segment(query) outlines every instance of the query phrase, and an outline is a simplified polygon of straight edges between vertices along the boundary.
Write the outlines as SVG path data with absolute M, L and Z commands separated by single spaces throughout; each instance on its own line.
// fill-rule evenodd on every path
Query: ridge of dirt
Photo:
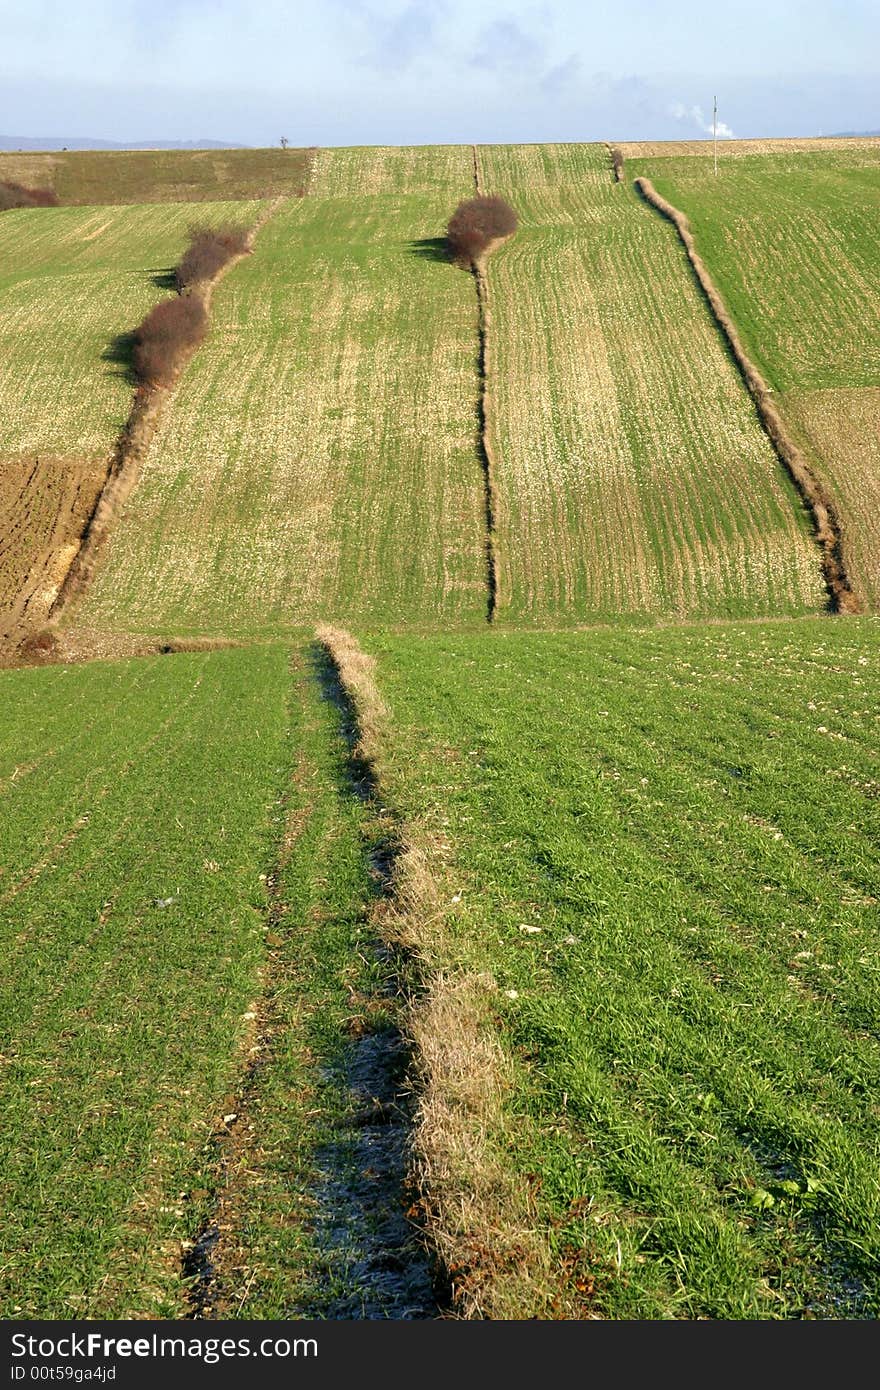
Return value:
M 815 537 L 820 550 L 822 570 L 832 610 L 841 614 L 856 614 L 862 610 L 862 605 L 847 572 L 841 523 L 835 503 L 789 432 L 777 408 L 771 391 L 757 367 L 748 356 L 722 297 L 698 251 L 687 217 L 658 193 L 648 178 L 638 177 L 634 186 L 647 203 L 673 224 L 683 245 L 697 280 L 755 404 L 761 422 L 777 454 L 812 517 Z

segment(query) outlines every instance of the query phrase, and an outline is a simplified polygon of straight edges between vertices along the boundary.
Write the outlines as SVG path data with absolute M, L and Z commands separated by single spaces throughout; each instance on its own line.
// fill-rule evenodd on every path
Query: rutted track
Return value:
M 465 1318 L 506 1317 L 511 1306 L 535 1301 L 547 1281 L 548 1253 L 537 1236 L 525 1186 L 501 1161 L 495 1146 L 504 1128 L 503 1111 L 511 1083 L 508 1065 L 490 1026 L 498 985 L 489 973 L 476 974 L 461 964 L 459 947 L 446 941 L 447 924 L 456 913 L 461 894 L 451 893 L 441 850 L 415 823 L 398 825 L 377 924 L 383 943 L 406 963 L 410 994 L 404 1032 L 412 1047 L 410 1071 L 416 1102 L 408 1111 L 412 1128 L 409 1158 L 422 1221 L 448 1280 L 452 1311 Z M 357 776 L 365 775 L 380 805 L 386 800 L 387 710 L 374 681 L 374 659 L 364 653 L 349 632 L 323 626 L 317 633 L 329 656 L 355 735 L 352 757 Z
M 780 460 L 790 476 L 813 518 L 816 539 L 821 553 L 823 575 L 833 611 L 845 614 L 859 613 L 861 605 L 847 572 L 843 550 L 840 520 L 835 503 L 790 435 L 777 409 L 767 383 L 747 354 L 722 298 L 705 264 L 699 254 L 686 216 L 658 193 L 649 179 L 641 176 L 635 180 L 635 186 L 644 199 L 675 226 L 701 289 L 724 336 L 755 404 L 761 422 Z

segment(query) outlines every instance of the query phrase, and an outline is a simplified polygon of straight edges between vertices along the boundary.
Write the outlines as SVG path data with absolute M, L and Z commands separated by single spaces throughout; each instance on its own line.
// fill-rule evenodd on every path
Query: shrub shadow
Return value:
M 133 352 L 135 340 L 135 331 L 128 331 L 117 335 L 111 339 L 101 355 L 102 360 L 112 364 L 116 369 L 108 373 L 122 378 L 130 385 L 135 386 L 139 383 L 133 362 Z
M 167 290 L 173 290 L 177 288 L 177 268 L 173 265 L 172 267 L 160 268 L 147 272 L 153 285 L 160 289 Z
M 412 241 L 407 244 L 410 254 L 434 262 L 451 263 L 452 259 L 446 237 L 435 237 Z

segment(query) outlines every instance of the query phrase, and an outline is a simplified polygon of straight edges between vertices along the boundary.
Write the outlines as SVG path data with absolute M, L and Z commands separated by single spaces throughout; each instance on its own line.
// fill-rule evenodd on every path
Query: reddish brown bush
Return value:
M 464 201 L 458 205 L 448 225 L 447 232 L 447 242 L 453 259 L 460 264 L 471 265 L 485 252 L 493 241 L 512 235 L 516 231 L 518 223 L 516 212 L 504 199 L 496 195 L 477 197 Z
M 132 355 L 133 367 L 141 384 L 169 386 L 188 356 L 203 340 L 207 333 L 208 319 L 206 310 L 200 298 L 188 295 L 162 301 L 151 310 L 135 331 Z
M 196 226 L 189 228 L 189 246 L 176 270 L 176 282 L 179 293 L 197 282 L 213 279 L 224 266 L 235 257 L 250 252 L 249 232 L 246 227 L 234 224 L 227 224 L 219 227 Z
M 10 181 L 0 181 L 0 211 L 26 207 L 39 207 L 56 206 L 59 202 L 57 194 L 51 189 L 32 189 Z

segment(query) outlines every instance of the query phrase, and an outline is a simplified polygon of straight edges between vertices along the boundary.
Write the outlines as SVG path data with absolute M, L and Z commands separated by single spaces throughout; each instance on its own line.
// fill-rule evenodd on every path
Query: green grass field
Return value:
M 154 1313 L 180 1306 L 180 1238 L 188 1234 L 202 1151 L 240 1065 L 238 1055 L 264 954 L 265 875 L 276 857 L 278 805 L 288 772 L 287 653 L 278 647 L 3 674 L 4 723 L 0 759 L 0 913 L 4 964 L 1 1086 L 5 1119 L 0 1184 L 3 1218 L 0 1297 L 5 1316 L 60 1317 Z
M 112 544 L 109 560 L 81 610 L 82 622 L 95 627 L 248 633 L 277 631 L 321 618 L 357 615 L 384 622 L 480 621 L 487 610 L 483 480 L 476 449 L 476 304 L 472 279 L 437 258 L 436 242 L 451 206 L 468 193 L 468 151 L 412 152 L 426 189 L 408 172 L 406 194 L 380 183 L 368 157 L 360 164 L 344 152 L 325 152 L 317 159 L 313 197 L 284 205 L 258 236 L 254 254 L 225 280 L 214 297 L 212 336 L 190 367 L 169 409 Z
M 116 151 L 0 152 L 0 179 L 35 187 L 54 189 L 63 204 L 99 205 L 252 200 L 295 195 L 308 184 L 310 154 L 306 150 L 257 149 L 192 151 L 170 150 Z
M 356 1183 L 364 1097 L 351 1091 L 347 1071 L 355 1042 L 395 1025 L 400 1005 L 382 989 L 387 971 L 371 953 L 370 907 L 376 892 L 364 851 L 384 833 L 348 780 L 346 748 L 336 704 L 325 696 L 316 652 L 299 644 L 4 673 L 4 726 L 0 743 L 0 930 L 3 961 L 0 1097 L 5 1119 L 0 1151 L 0 1317 L 186 1317 L 201 1282 L 186 1258 L 201 1231 L 220 1229 L 221 1241 L 210 1238 L 211 1298 L 205 1315 L 258 1318 L 315 1315 L 353 1294 L 352 1267 L 371 1255 L 368 1231 L 318 1237 L 315 1224 L 334 1225 L 340 1205 L 315 1195 L 320 1185 Z M 375 1295 L 380 1317 L 389 1313 L 381 1288 Z
M 699 250 L 718 285 L 751 356 L 775 392 L 787 420 L 801 438 L 837 500 L 844 528 L 845 550 L 857 585 L 871 609 L 880 599 L 878 458 L 880 415 L 880 299 L 876 270 L 876 228 L 880 207 L 880 141 L 811 153 L 766 153 L 726 158 L 722 145 L 719 177 L 713 177 L 711 157 L 631 159 L 625 166 L 628 180 L 645 173 L 661 194 L 689 216 Z
M 880 1080 L 877 902 L 878 681 L 874 622 L 819 622 L 671 629 L 657 633 L 400 637 L 373 641 L 380 687 L 391 706 L 384 772 L 389 793 L 420 844 L 430 846 L 446 909 L 445 931 L 433 947 L 432 971 L 490 972 L 497 986 L 488 1013 L 516 1077 L 498 1147 L 534 1200 L 534 1211 L 557 1271 L 579 1269 L 587 1287 L 582 1313 L 618 1317 L 876 1317 L 879 1123 L 872 1097 Z

